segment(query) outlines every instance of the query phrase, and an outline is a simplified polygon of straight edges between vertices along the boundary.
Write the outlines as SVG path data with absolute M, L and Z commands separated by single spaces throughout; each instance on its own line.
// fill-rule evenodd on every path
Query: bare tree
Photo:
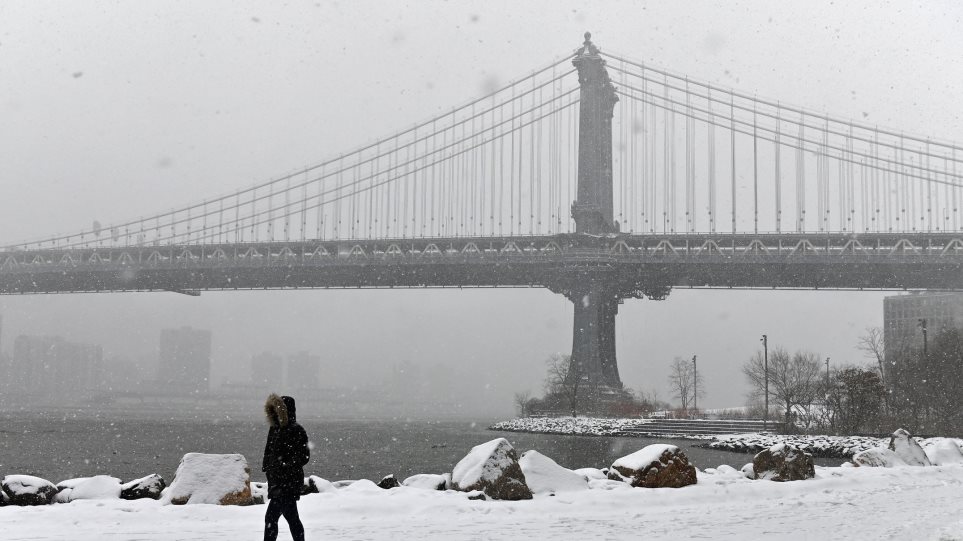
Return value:
M 885 373 L 884 369 L 885 359 L 885 346 L 883 329 L 879 327 L 868 327 L 864 335 L 860 336 L 858 340 L 857 349 L 861 350 L 866 357 L 875 359 L 878 365 L 880 379 L 885 382 Z
M 791 356 L 784 348 L 769 348 L 768 365 L 769 393 L 783 408 L 787 427 L 791 424 L 793 406 L 810 405 L 819 393 L 821 386 L 819 355 L 811 352 L 797 352 Z M 759 397 L 764 395 L 766 371 L 764 358 L 761 352 L 757 353 L 743 365 L 743 371 L 754 391 Z
M 688 412 L 695 390 L 695 379 L 694 368 L 690 361 L 677 356 L 673 360 L 670 366 L 670 372 L 668 377 L 669 383 L 673 393 L 673 397 L 679 399 L 681 409 Z
M 577 417 L 580 393 L 583 388 L 584 371 L 581 364 L 575 361 L 567 354 L 556 353 L 547 358 L 548 372 L 546 383 L 546 390 L 548 394 L 561 397 L 568 403 L 573 417 Z
M 528 390 L 521 392 L 516 392 L 514 395 L 514 403 L 519 417 L 524 417 L 528 415 L 529 405 L 531 398 L 531 394 Z

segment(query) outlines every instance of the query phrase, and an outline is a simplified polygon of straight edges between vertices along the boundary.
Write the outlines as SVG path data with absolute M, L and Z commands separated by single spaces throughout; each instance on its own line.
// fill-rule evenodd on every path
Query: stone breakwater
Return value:
M 518 418 L 493 424 L 488 429 L 501 431 L 567 435 L 596 436 L 635 436 L 643 434 L 629 430 L 639 430 L 644 428 L 648 421 L 644 419 L 618 419 L 581 417 L 577 418 L 567 417 L 534 417 L 530 418 Z
M 815 457 L 849 459 L 856 453 L 869 449 L 888 445 L 889 438 L 854 436 L 806 435 L 791 435 L 759 434 L 747 434 L 725 435 L 716 436 L 714 440 L 700 445 L 705 448 L 754 454 L 778 444 L 785 444 L 793 446 Z
M 545 418 L 518 418 L 493 424 L 488 429 L 513 432 L 610 437 L 655 437 L 669 439 L 685 439 L 704 440 L 695 447 L 749 454 L 755 454 L 778 444 L 790 445 L 815 457 L 835 459 L 850 459 L 857 453 L 870 449 L 887 446 L 890 437 L 810 435 L 789 435 L 750 433 L 723 435 L 646 433 L 646 425 L 651 422 L 645 419 L 572 417 Z M 926 447 L 941 438 L 915 438 L 922 446 Z

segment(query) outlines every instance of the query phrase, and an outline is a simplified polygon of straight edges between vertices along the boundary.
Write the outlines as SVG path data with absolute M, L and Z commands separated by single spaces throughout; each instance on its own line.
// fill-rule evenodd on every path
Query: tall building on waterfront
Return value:
M 23 394 L 39 397 L 68 399 L 87 397 L 105 388 L 103 353 L 102 346 L 69 342 L 60 336 L 36 336 L 20 335 L 14 341 L 13 355 L 8 369 L 9 391 L 15 394 Z
M 287 362 L 287 368 L 285 382 L 287 389 L 296 390 L 317 390 L 320 386 L 321 364 L 319 356 L 310 354 L 307 352 L 303 351 L 298 353 L 290 355 Z
M 929 342 L 940 332 L 946 329 L 963 329 L 963 293 L 949 292 L 912 292 L 908 294 L 884 297 L 884 341 L 887 359 L 896 359 L 900 352 L 913 351 L 923 351 L 923 332 L 924 320 Z
M 281 388 L 285 381 L 285 364 L 284 360 L 280 355 L 269 352 L 263 352 L 252 357 L 251 362 L 251 383 L 259 389 L 269 390 L 273 391 Z
M 157 379 L 164 391 L 177 394 L 194 393 L 206 393 L 210 390 L 212 333 L 208 330 L 194 329 L 190 327 L 182 327 L 178 329 L 162 329 L 160 337 L 158 375 Z

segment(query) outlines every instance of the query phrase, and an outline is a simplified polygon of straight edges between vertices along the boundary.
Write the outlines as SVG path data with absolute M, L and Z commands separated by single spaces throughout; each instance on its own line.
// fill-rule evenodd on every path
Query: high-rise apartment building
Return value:
M 24 393 L 35 396 L 56 397 L 67 400 L 71 398 L 89 396 L 105 388 L 105 379 L 102 348 L 98 345 L 83 344 L 70 342 L 58 336 L 34 336 L 20 335 L 14 341 L 13 353 L 8 372 L 10 391 L 16 393 Z
M 320 386 L 321 364 L 319 356 L 303 351 L 289 356 L 287 363 L 286 380 L 286 388 L 293 390 L 317 390 Z
M 951 328 L 963 329 L 963 293 L 949 292 L 913 292 L 884 298 L 884 340 L 887 359 L 896 359 L 899 354 L 909 351 L 922 351 L 924 324 L 930 343 L 940 331 Z
M 158 372 L 157 380 L 165 391 L 178 394 L 187 393 L 207 393 L 210 389 L 212 331 L 183 327 L 178 329 L 165 329 L 161 330 Z

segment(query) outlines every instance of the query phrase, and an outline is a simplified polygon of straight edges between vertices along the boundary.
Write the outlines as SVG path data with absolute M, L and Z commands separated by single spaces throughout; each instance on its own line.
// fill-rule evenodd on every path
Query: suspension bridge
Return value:
M 664 299 L 673 288 L 963 289 L 963 147 L 951 142 L 867 124 L 717 86 L 598 49 L 588 35 L 575 53 L 483 96 L 395 134 L 297 172 L 163 213 L 8 246 L 0 250 L 0 294 L 167 291 L 196 295 L 211 290 L 432 287 L 541 287 L 566 296 L 574 305 L 573 360 L 592 384 L 621 389 L 615 349 L 615 320 L 619 304 L 630 298 Z

